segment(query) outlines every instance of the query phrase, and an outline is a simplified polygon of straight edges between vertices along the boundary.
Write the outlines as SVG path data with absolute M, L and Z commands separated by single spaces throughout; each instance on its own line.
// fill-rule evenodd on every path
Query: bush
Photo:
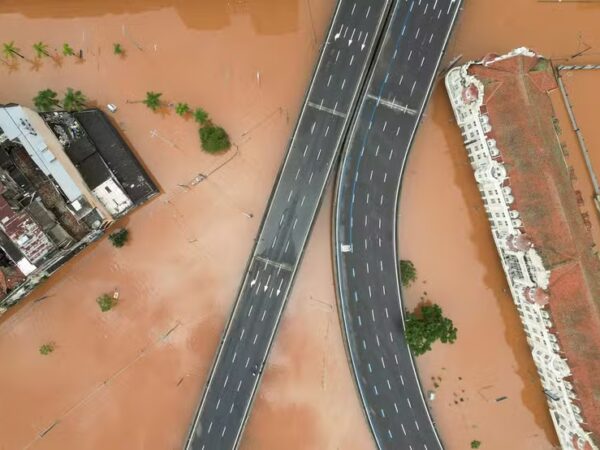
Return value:
M 51 342 L 49 343 L 47 343 L 40 346 L 39 350 L 40 354 L 44 355 L 48 355 L 53 352 L 55 348 L 55 344 Z
M 209 153 L 217 153 L 229 149 L 231 145 L 228 135 L 223 128 L 212 125 L 205 125 L 199 132 L 203 149 Z
M 106 312 L 110 310 L 115 306 L 117 305 L 118 301 L 117 299 L 110 295 L 105 293 L 99 297 L 96 300 L 102 312 Z
M 476 449 L 480 447 L 481 443 L 481 442 L 477 440 L 473 440 L 472 442 L 471 440 L 471 447 L 472 449 Z
M 206 124 L 206 123 L 208 119 L 208 114 L 204 109 L 200 108 L 196 108 L 193 113 L 194 117 L 194 120 L 198 123 L 202 125 Z
M 423 305 L 420 309 L 419 314 L 415 313 L 407 313 L 405 323 L 405 336 L 408 344 L 415 355 L 419 356 L 431 350 L 431 346 L 437 339 L 444 343 L 452 343 L 456 340 L 457 334 L 457 330 L 454 326 L 451 320 L 443 316 L 441 308 L 434 303 L 433 305 Z
M 409 260 L 401 260 L 400 263 L 401 282 L 403 287 L 407 287 L 414 282 L 417 278 L 417 274 L 416 269 L 413 263 Z
M 129 236 L 129 231 L 125 228 L 123 228 L 113 233 L 109 234 L 109 240 L 112 242 L 113 246 L 117 247 L 118 248 L 124 246 L 125 244 L 128 240 Z

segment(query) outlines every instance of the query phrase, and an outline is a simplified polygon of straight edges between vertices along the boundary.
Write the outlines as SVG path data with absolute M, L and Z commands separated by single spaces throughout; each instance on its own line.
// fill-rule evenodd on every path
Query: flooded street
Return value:
M 482 448 L 549 450 L 558 444 L 541 387 L 517 313 L 509 293 L 470 165 L 441 80 L 434 92 L 411 154 L 403 186 L 399 226 L 401 258 L 414 260 L 419 276 L 418 282 L 406 292 L 405 300 L 411 308 L 424 298 L 439 303 L 458 328 L 458 339 L 454 345 L 436 345 L 433 352 L 417 359 L 424 388 L 437 391 L 432 410 L 445 446 L 449 449 L 465 449 L 475 439 L 482 442 Z M 600 18 L 600 6 L 580 3 L 563 4 L 513 0 L 503 2 L 467 0 L 456 32 L 445 57 L 447 62 L 461 53 L 464 60 L 478 59 L 491 52 L 501 54 L 520 46 L 527 46 L 561 64 L 582 64 L 600 61 L 600 35 L 595 26 Z M 569 145 L 571 153 L 579 152 L 578 147 Z M 582 55 L 569 58 L 588 48 Z
M 14 41 L 28 59 L 0 65 L 1 102 L 17 102 L 29 106 L 38 90 L 50 88 L 62 94 L 67 86 L 82 90 L 94 105 L 117 104 L 114 120 L 161 189 L 161 195 L 120 222 L 131 230 L 131 243 L 115 250 L 106 239 L 94 244 L 0 319 L 0 414 L 0 449 L 117 449 L 181 449 L 220 336 L 234 300 L 258 226 L 290 136 L 334 5 L 334 0 L 145 0 L 121 1 L 37 0 L 25 2 L 6 0 L 0 6 L 1 42 Z M 433 411 L 445 448 L 463 450 L 476 438 L 485 449 L 547 450 L 557 443 L 515 308 L 510 299 L 470 167 L 442 85 L 438 83 L 409 161 L 403 188 L 400 249 L 402 257 L 415 261 L 420 281 L 408 291 L 407 300 L 413 306 L 423 297 L 439 302 L 460 330 L 456 345 L 436 346 L 432 353 L 417 360 L 426 389 L 439 385 Z M 242 441 L 244 450 L 364 450 L 374 447 L 349 369 L 340 328 L 333 283 L 330 238 L 331 193 L 323 203 Z M 570 63 L 600 62 L 600 6 L 515 0 L 468 0 L 445 60 L 460 54 L 472 59 L 525 44 L 549 57 L 562 58 L 593 47 Z M 148 91 L 162 92 L 165 102 L 184 102 L 205 108 L 230 134 L 235 145 L 228 153 L 215 157 L 200 151 L 197 126 L 166 108 L 155 114 L 139 103 Z M 114 310 L 101 314 L 95 298 L 118 287 L 122 300 Z M 42 40 L 50 46 L 52 58 L 33 59 L 32 43 Z M 83 52 L 83 60 L 57 55 L 64 42 Z M 53 341 L 57 349 L 49 356 L 39 355 L 39 346 Z M 212 174 L 197 186 L 189 184 L 199 173 Z M 115 41 L 126 49 L 123 58 L 112 54 Z
M 225 322 L 229 315 L 265 205 L 295 122 L 334 4 L 332 0 L 315 2 L 278 0 L 174 2 L 144 0 L 131 2 L 84 2 L 66 1 L 2 2 L 2 42 L 14 40 L 27 59 L 0 65 L 3 101 L 30 105 L 37 90 L 50 88 L 62 93 L 67 86 L 82 90 L 94 105 L 116 104 L 119 109 L 113 117 L 163 192 L 120 223 L 130 229 L 131 243 L 115 250 L 106 239 L 93 245 L 0 319 L 0 385 L 0 449 L 181 449 Z M 244 449 L 338 449 L 366 449 L 372 445 L 349 371 L 337 318 L 331 269 L 329 214 L 319 220 L 274 348 L 246 435 Z M 165 102 L 184 101 L 204 108 L 230 132 L 235 148 L 220 157 L 210 156 L 200 150 L 197 126 L 166 109 L 156 115 L 139 103 L 149 90 L 162 92 Z M 120 303 L 113 311 L 101 313 L 95 301 L 99 294 L 120 290 Z M 31 45 L 41 39 L 49 45 L 52 57 L 34 61 Z M 65 41 L 84 55 L 83 61 L 56 55 Z M 50 356 L 41 356 L 38 347 L 52 341 L 57 348 Z M 125 49 L 125 57 L 113 56 L 112 44 L 119 41 Z M 195 187 L 190 183 L 200 173 L 211 175 Z

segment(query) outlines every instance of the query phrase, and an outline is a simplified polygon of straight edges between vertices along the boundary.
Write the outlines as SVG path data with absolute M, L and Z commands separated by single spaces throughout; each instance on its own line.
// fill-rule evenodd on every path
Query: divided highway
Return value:
M 233 310 L 223 336 L 198 410 L 195 416 L 184 449 L 205 450 L 234 449 L 238 446 L 279 321 L 325 188 L 348 128 L 393 0 L 340 0 L 338 4 L 295 130 L 272 194 Z
M 397 205 L 404 164 L 433 85 L 440 61 L 459 10 L 461 0 L 398 0 L 389 22 L 345 149 L 336 187 L 334 214 L 334 247 L 337 289 L 347 345 L 354 375 L 373 436 L 380 449 L 432 450 L 442 448 L 422 393 L 410 351 L 404 339 L 402 303 L 399 287 L 396 240 Z

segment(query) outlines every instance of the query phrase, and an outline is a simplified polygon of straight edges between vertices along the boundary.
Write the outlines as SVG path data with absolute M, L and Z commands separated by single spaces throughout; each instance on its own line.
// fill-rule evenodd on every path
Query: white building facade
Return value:
M 499 158 L 500 154 L 495 141 L 488 136 L 492 128 L 487 117 L 482 111 L 484 100 L 484 85 L 475 77 L 467 73 L 471 63 L 450 70 L 444 80 L 457 123 L 460 128 L 468 155 L 490 224 L 492 233 L 511 292 L 522 322 L 536 367 L 547 398 L 550 414 L 563 449 L 570 450 L 598 449 L 587 432 L 583 428 L 583 422 L 572 385 L 567 379 L 571 374 L 568 363 L 561 355 L 557 337 L 552 333 L 553 325 L 551 316 L 546 306 L 548 302 L 547 290 L 551 273 L 544 267 L 542 259 L 524 232 L 518 211 L 511 206 L 514 202 L 506 169 Z M 519 55 L 537 56 L 527 49 L 521 48 L 490 62 Z

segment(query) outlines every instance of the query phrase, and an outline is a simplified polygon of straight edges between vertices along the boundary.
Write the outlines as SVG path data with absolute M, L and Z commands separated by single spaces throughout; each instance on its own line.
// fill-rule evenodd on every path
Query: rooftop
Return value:
M 468 71 L 481 80 L 485 87 L 485 107 L 493 127 L 491 135 L 497 141 L 515 199 L 515 207 L 521 214 L 524 229 L 541 255 L 545 265 L 551 272 L 549 288 L 549 307 L 560 343 L 572 372 L 572 381 L 580 403 L 586 429 L 592 432 L 596 442 L 600 437 L 600 325 L 600 260 L 590 234 L 585 225 L 562 153 L 557 136 L 558 131 L 553 120 L 554 114 L 547 91 L 556 87 L 550 64 L 540 65 L 537 58 L 519 56 L 483 65 L 472 65 Z

